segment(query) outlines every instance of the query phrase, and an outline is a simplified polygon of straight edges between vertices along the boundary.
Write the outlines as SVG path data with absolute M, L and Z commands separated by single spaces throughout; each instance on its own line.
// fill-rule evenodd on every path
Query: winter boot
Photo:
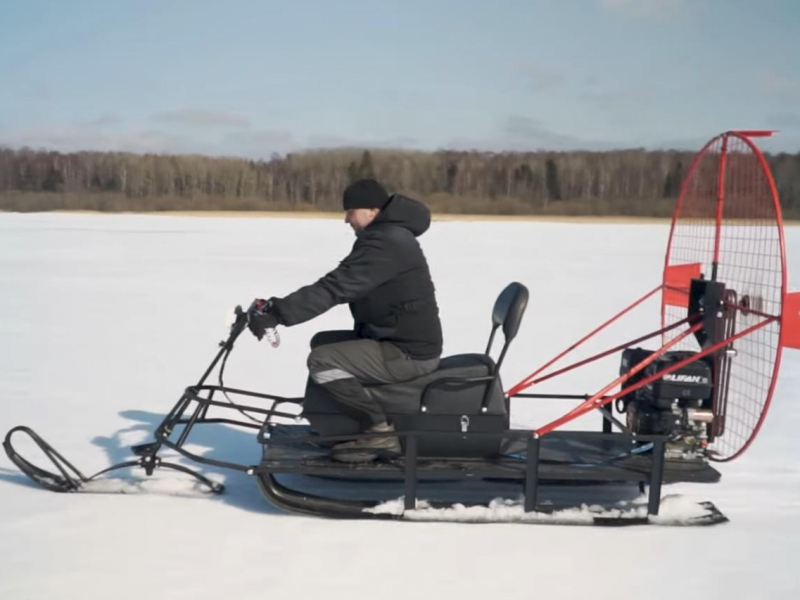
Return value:
M 333 447 L 333 459 L 341 462 L 354 463 L 361 463 L 372 462 L 380 456 L 393 456 L 401 454 L 401 447 L 397 436 L 385 436 L 381 437 L 363 438 L 338 444 Z M 395 431 L 394 426 L 384 422 L 367 429 L 364 433 L 387 433 Z

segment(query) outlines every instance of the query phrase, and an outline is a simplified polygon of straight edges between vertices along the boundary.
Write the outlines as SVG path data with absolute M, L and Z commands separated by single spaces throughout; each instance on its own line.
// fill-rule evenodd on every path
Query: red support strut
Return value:
M 741 338 L 746 336 L 776 320 L 775 318 L 769 318 L 748 328 L 733 336 L 725 339 L 697 353 L 639 381 L 635 384 L 623 389 L 613 395 L 605 396 L 607 392 L 644 368 L 686 337 L 703 327 L 702 322 L 696 324 L 669 342 L 661 348 L 636 365 L 627 373 L 621 376 L 605 387 L 599 392 L 563 416 L 534 431 L 538 436 L 542 436 L 595 409 L 607 405 L 615 400 L 689 364 L 712 353 Z
M 662 290 L 663 285 L 661 284 L 610 319 L 608 320 L 539 368 L 514 386 L 507 392 L 507 396 L 511 397 L 534 384 L 535 377 L 573 350 L 577 348 L 589 339 L 623 316 L 658 292 Z

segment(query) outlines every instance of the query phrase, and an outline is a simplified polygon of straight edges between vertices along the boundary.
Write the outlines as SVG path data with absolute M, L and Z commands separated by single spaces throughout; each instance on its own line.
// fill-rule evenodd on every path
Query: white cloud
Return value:
M 298 142 L 290 132 L 279 130 L 249 130 L 232 132 L 225 134 L 220 141 L 220 146 L 232 154 L 257 158 L 265 158 L 274 153 L 282 154 L 287 152 L 296 151 L 299 147 Z
M 105 125 L 113 125 L 123 121 L 112 115 L 105 115 L 92 121 L 66 126 L 54 126 L 20 129 L 0 128 L 0 147 L 45 149 L 65 152 L 88 151 L 114 151 L 140 153 L 197 154 L 216 156 L 236 156 L 257 159 L 268 159 L 273 153 L 282 154 L 312 149 L 344 147 L 359 148 L 412 148 L 417 144 L 417 140 L 407 137 L 364 139 L 346 138 L 321 134 L 300 139 L 287 130 L 250 129 L 244 130 L 185 132 L 179 134 L 162 129 L 120 130 Z
M 759 78 L 760 87 L 765 93 L 773 99 L 783 103 L 797 105 L 798 110 L 800 110 L 800 79 L 788 76 L 777 71 L 771 70 L 767 70 L 762 72 Z
M 152 119 L 157 122 L 167 124 L 184 125 L 200 127 L 219 127 L 248 128 L 252 125 L 249 119 L 240 115 L 219 111 L 199 109 L 188 109 L 184 109 L 163 111 L 153 115 Z
M 23 88 L 20 95 L 25 101 L 44 102 L 50 101 L 53 97 L 53 95 L 51 87 L 43 83 L 30 83 Z
M 626 16 L 652 18 L 669 18 L 677 16 L 683 16 L 687 14 L 689 10 L 689 3 L 685 0 L 599 0 L 602 7 L 618 12 Z M 699 0 L 695 0 L 693 6 L 699 3 Z
M 331 148 L 372 148 L 395 149 L 412 149 L 418 147 L 420 142 L 415 138 L 403 136 L 380 139 L 361 139 L 339 136 L 317 135 L 312 135 L 306 141 L 306 147 L 318 149 Z
M 123 120 L 120 116 L 113 114 L 108 113 L 102 115 L 99 117 L 90 120 L 85 123 L 87 126 L 100 128 L 113 126 L 121 124 Z
M 82 151 L 123 151 L 141 153 L 153 152 L 174 153 L 200 151 L 192 140 L 186 137 L 153 130 L 134 132 L 106 132 L 93 125 L 84 124 L 58 127 L 49 127 L 4 131 L 0 131 L 0 145 L 11 147 L 27 147 L 67 152 Z
M 517 70 L 516 76 L 521 76 L 533 91 L 539 92 L 548 91 L 558 88 L 564 85 L 566 78 L 562 71 L 557 70 L 545 67 L 532 61 L 524 61 Z
M 491 137 L 479 139 L 462 137 L 451 139 L 444 147 L 459 150 L 478 150 L 498 152 L 506 151 L 569 150 L 577 149 L 596 150 L 610 148 L 611 144 L 583 138 L 558 132 L 548 128 L 539 121 L 533 118 L 521 115 L 509 115 L 500 125 L 497 134 Z
M 772 112 L 766 115 L 766 121 L 768 126 L 780 129 L 791 129 L 800 131 L 800 112 L 795 112 L 788 111 L 784 112 Z

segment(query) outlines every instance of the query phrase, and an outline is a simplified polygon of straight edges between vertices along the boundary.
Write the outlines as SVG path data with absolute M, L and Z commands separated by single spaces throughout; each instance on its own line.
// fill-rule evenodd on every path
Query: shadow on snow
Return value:
M 218 424 L 195 426 L 187 442 L 192 452 L 206 457 L 240 464 L 255 465 L 259 464 L 261 451 L 255 432 Z M 222 495 L 208 498 L 248 511 L 276 515 L 287 514 L 269 503 L 262 495 L 254 478 L 245 473 L 208 465 L 199 465 L 165 448 L 160 454 L 165 461 L 179 463 L 225 484 L 226 488 Z M 279 477 L 283 484 L 302 492 L 343 499 L 393 500 L 403 495 L 403 484 L 401 480 L 364 483 L 356 479 L 337 479 L 296 475 L 283 475 Z M 419 498 L 456 503 L 486 502 L 499 497 L 514 499 L 521 499 L 523 489 L 521 483 L 504 480 L 452 480 L 420 483 Z M 539 493 L 539 503 L 561 505 L 600 504 L 608 506 L 637 499 L 641 495 L 636 485 L 541 485 Z M 119 414 L 133 424 L 115 432 L 109 437 L 97 436 L 91 442 L 105 451 L 109 464 L 114 464 L 135 458 L 129 449 L 132 440 L 151 441 L 153 432 L 163 419 L 165 415 L 141 410 L 126 410 Z M 0 468 L 0 480 L 16 484 L 34 487 L 39 486 L 19 472 Z M 147 478 L 142 469 L 134 468 L 117 471 L 105 476 L 133 482 Z M 161 477 L 189 479 L 187 475 L 166 469 L 160 471 Z M 181 433 L 179 428 L 173 434 L 173 440 Z

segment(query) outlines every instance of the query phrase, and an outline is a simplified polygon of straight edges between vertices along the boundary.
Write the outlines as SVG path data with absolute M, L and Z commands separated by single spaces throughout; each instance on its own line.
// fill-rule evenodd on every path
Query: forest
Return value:
M 467 214 L 614 215 L 661 217 L 670 215 L 694 152 L 634 149 L 629 150 L 538 152 L 420 151 L 345 148 L 307 151 L 260 160 L 192 155 L 137 154 L 116 152 L 86 152 L 64 153 L 42 150 L 0 148 L 0 210 L 25 212 L 55 210 L 138 211 L 268 211 L 272 210 L 339 211 L 341 192 L 353 179 L 375 177 L 390 191 L 424 199 L 434 212 Z M 800 153 L 767 155 L 786 217 L 800 218 Z

